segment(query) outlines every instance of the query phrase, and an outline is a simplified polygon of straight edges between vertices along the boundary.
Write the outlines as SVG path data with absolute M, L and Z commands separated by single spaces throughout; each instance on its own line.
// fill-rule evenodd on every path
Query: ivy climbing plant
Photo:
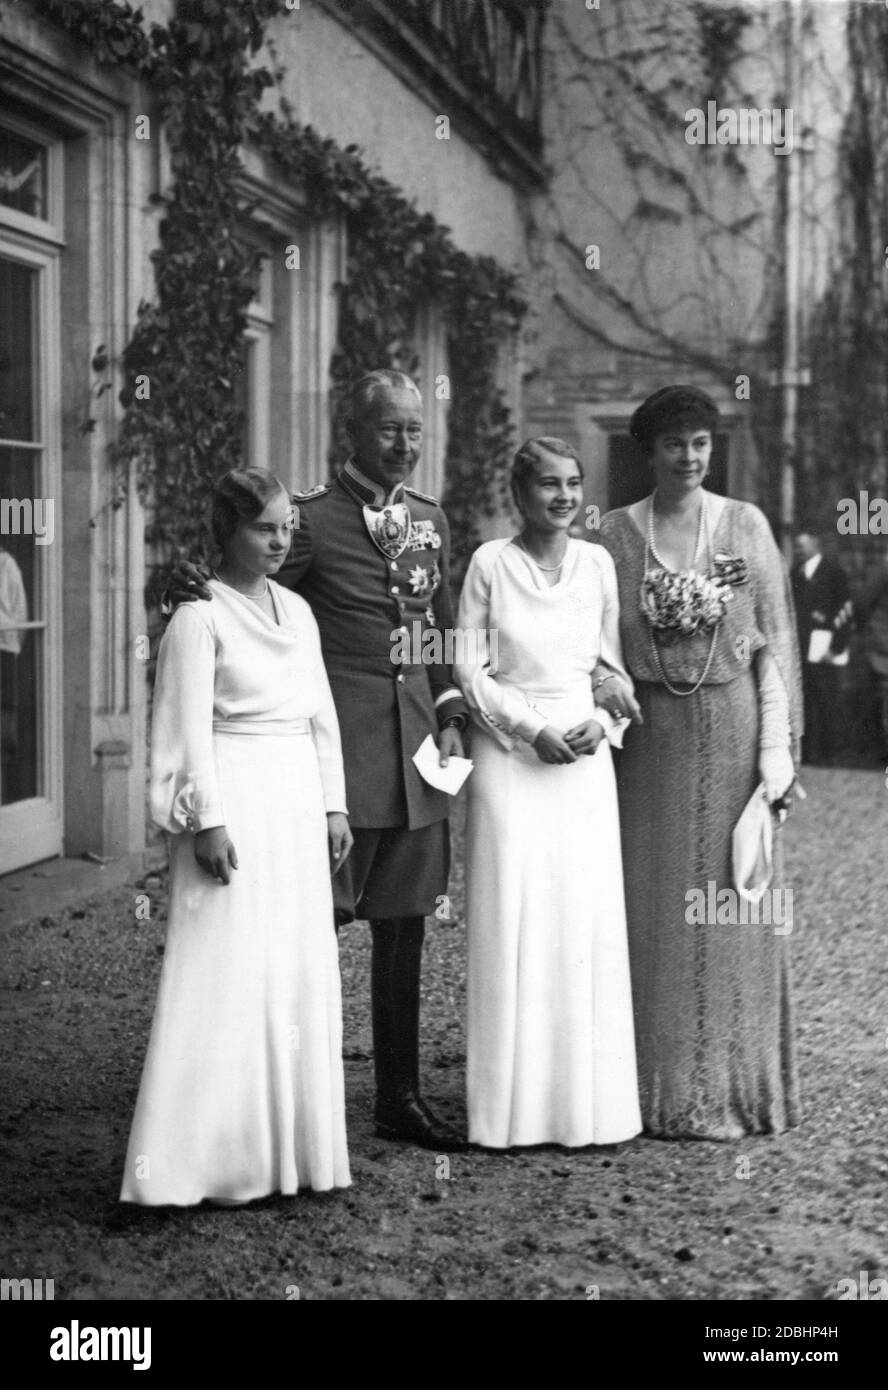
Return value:
M 156 95 L 170 153 L 172 178 L 155 258 L 156 298 L 140 305 L 136 327 L 123 355 L 123 419 L 112 458 L 119 479 L 135 473 L 140 493 L 151 504 L 147 538 L 162 560 L 149 579 L 147 602 L 155 602 L 171 560 L 203 549 L 207 495 L 215 477 L 242 462 L 243 420 L 236 403 L 235 380 L 244 367 L 244 332 L 259 262 L 241 235 L 245 210 L 237 188 L 243 146 L 249 141 L 284 173 L 300 181 L 316 214 L 344 216 L 348 235 L 348 270 L 340 290 L 339 337 L 331 368 L 334 413 L 351 378 L 373 367 L 402 365 L 417 302 L 432 301 L 447 323 L 451 367 L 446 499 L 453 523 L 457 572 L 475 544 L 477 516 L 494 510 L 512 441 L 509 413 L 496 376 L 503 340 L 518 329 L 525 307 L 513 277 L 491 258 L 467 256 L 455 246 L 447 229 L 412 205 L 398 189 L 367 167 L 357 147 L 343 148 L 294 121 L 284 100 L 279 114 L 260 112 L 260 98 L 274 78 L 256 62 L 269 19 L 280 9 L 277 0 L 179 0 L 170 24 L 146 26 L 141 11 L 117 0 L 40 0 L 37 8 L 85 44 L 100 63 L 125 65 L 147 81 Z M 340 427 L 333 446 L 339 459 L 345 442 Z
M 445 500 L 454 535 L 454 571 L 458 573 L 476 544 L 478 515 L 493 512 L 499 500 L 514 437 L 510 415 L 496 376 L 502 343 L 517 331 L 526 308 L 513 277 L 489 257 L 470 257 L 454 246 L 447 229 L 409 203 L 397 189 L 367 168 L 355 146 L 344 150 L 309 127 L 265 113 L 254 123 L 253 138 L 275 164 L 307 191 L 312 208 L 346 217 L 348 260 L 345 282 L 341 288 L 338 344 L 331 364 L 334 410 L 333 462 L 347 449 L 340 410 L 350 381 L 379 365 L 411 366 L 403 357 L 410 340 L 416 303 L 433 301 L 447 323 L 450 397 Z

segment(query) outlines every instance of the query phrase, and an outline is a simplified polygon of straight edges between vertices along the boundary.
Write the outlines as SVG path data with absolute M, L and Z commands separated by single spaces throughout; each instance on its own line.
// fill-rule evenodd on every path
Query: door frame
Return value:
M 38 270 L 37 319 L 36 401 L 39 435 L 43 442 L 42 463 L 35 485 L 35 495 L 54 499 L 54 533 L 51 545 L 40 547 L 42 571 L 39 588 L 42 612 L 37 614 L 31 606 L 31 621 L 44 621 L 40 717 L 42 734 L 38 756 L 38 782 L 43 794 L 0 807 L 0 874 L 62 854 L 64 834 L 62 716 L 62 509 L 61 422 L 58 404 L 61 400 L 60 249 L 0 223 L 0 256 Z

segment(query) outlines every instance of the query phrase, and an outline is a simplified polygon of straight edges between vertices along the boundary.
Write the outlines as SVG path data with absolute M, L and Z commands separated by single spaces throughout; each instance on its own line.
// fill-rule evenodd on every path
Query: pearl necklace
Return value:
M 549 573 L 553 573 L 562 570 L 566 556 L 566 552 L 561 562 L 554 566 L 547 566 L 540 563 L 532 554 L 524 542 L 523 538 L 519 534 L 518 542 L 531 560 L 540 570 Z
M 661 557 L 657 550 L 654 537 L 654 501 L 657 490 L 655 489 L 649 501 L 648 514 L 648 527 L 647 538 L 650 551 L 654 558 L 663 569 L 668 571 L 670 568 Z M 706 516 L 705 495 L 701 495 L 701 500 L 696 543 L 691 568 L 695 568 L 700 553 Z
M 239 589 L 234 585 L 228 583 L 220 577 L 218 573 L 214 569 L 213 577 L 228 587 L 232 587 L 237 592 L 251 600 L 256 601 L 260 601 L 268 595 L 268 578 L 264 576 L 264 588 L 261 593 L 251 594 Z
M 708 675 L 714 655 L 718 629 L 717 624 L 713 629 L 707 658 L 701 675 L 689 690 L 679 690 L 673 686 L 665 673 L 656 644 L 653 628 L 649 628 L 649 643 L 651 654 L 661 680 L 668 691 L 675 696 L 684 698 L 694 695 L 700 688 Z M 656 488 L 649 499 L 647 538 L 644 569 L 648 571 L 648 550 L 664 571 L 669 571 L 670 567 L 663 561 L 656 548 L 654 536 L 654 500 L 656 493 Z M 697 538 L 691 569 L 695 569 L 702 545 L 706 516 L 705 493 L 701 499 Z

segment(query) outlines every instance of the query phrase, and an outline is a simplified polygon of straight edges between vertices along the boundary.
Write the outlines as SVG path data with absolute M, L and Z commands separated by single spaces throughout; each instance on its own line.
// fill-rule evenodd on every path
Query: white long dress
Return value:
M 212 600 L 178 607 L 161 642 L 154 697 L 151 764 L 151 816 L 170 833 L 170 899 L 167 941 L 155 1013 L 128 1146 L 120 1200 L 149 1204 L 192 1205 L 206 1198 L 236 1202 L 307 1187 L 317 1191 L 350 1185 L 345 1126 L 340 977 L 334 928 L 325 812 L 346 810 L 339 732 L 313 615 L 303 599 L 269 581 L 277 621 L 230 587 L 211 581 Z M 193 832 L 224 823 L 240 861 L 227 887 L 209 876 L 195 862 Z
M 459 631 L 494 634 L 476 645 L 476 659 L 455 665 L 455 673 L 472 710 L 474 772 L 469 784 L 467 837 L 468 1005 L 467 1049 L 469 1139 L 492 1148 L 552 1143 L 570 1147 L 625 1141 L 641 1131 L 615 776 L 608 739 L 570 765 L 546 765 L 538 759 L 531 742 L 546 724 L 565 732 L 594 714 L 616 744 L 621 734 L 606 712 L 595 709 L 590 677 L 599 655 L 625 677 L 619 644 L 616 576 L 610 555 L 598 545 L 570 539 L 559 583 L 552 586 L 515 541 L 497 540 L 481 545 L 470 561 L 459 608 Z

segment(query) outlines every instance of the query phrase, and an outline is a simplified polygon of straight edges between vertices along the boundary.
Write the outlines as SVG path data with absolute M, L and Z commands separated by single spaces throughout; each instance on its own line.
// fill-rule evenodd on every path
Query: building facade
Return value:
M 146 517 L 132 479 L 116 477 L 108 459 L 121 425 L 119 364 L 142 303 L 155 300 L 154 262 L 172 169 L 152 83 L 59 21 L 58 6 L 23 0 L 4 7 L 0 32 L 0 547 L 0 874 L 59 854 L 138 862 L 145 844 L 146 657 Z M 448 229 L 458 249 L 525 276 L 529 267 L 526 206 L 542 176 L 539 122 L 542 3 L 383 3 L 379 0 L 288 0 L 269 18 L 255 62 L 273 68 L 276 80 L 263 99 L 266 109 L 283 109 L 341 147 L 359 146 L 375 171 Z M 245 220 L 239 232 L 263 255 L 247 324 L 247 369 L 238 387 L 246 415 L 244 455 L 250 463 L 271 468 L 293 489 L 307 488 L 330 475 L 330 363 L 337 341 L 338 287 L 347 270 L 346 219 L 315 213 L 308 189 L 288 183 L 256 147 L 241 149 Z M 433 386 L 447 367 L 448 326 L 434 300 L 417 304 L 410 343 L 430 414 L 428 444 L 417 486 L 442 492 L 448 406 Z M 513 344 L 504 343 L 502 372 L 517 422 L 521 411 L 521 365 Z M 143 29 L 179 18 L 171 0 L 149 0 L 141 6 Z

